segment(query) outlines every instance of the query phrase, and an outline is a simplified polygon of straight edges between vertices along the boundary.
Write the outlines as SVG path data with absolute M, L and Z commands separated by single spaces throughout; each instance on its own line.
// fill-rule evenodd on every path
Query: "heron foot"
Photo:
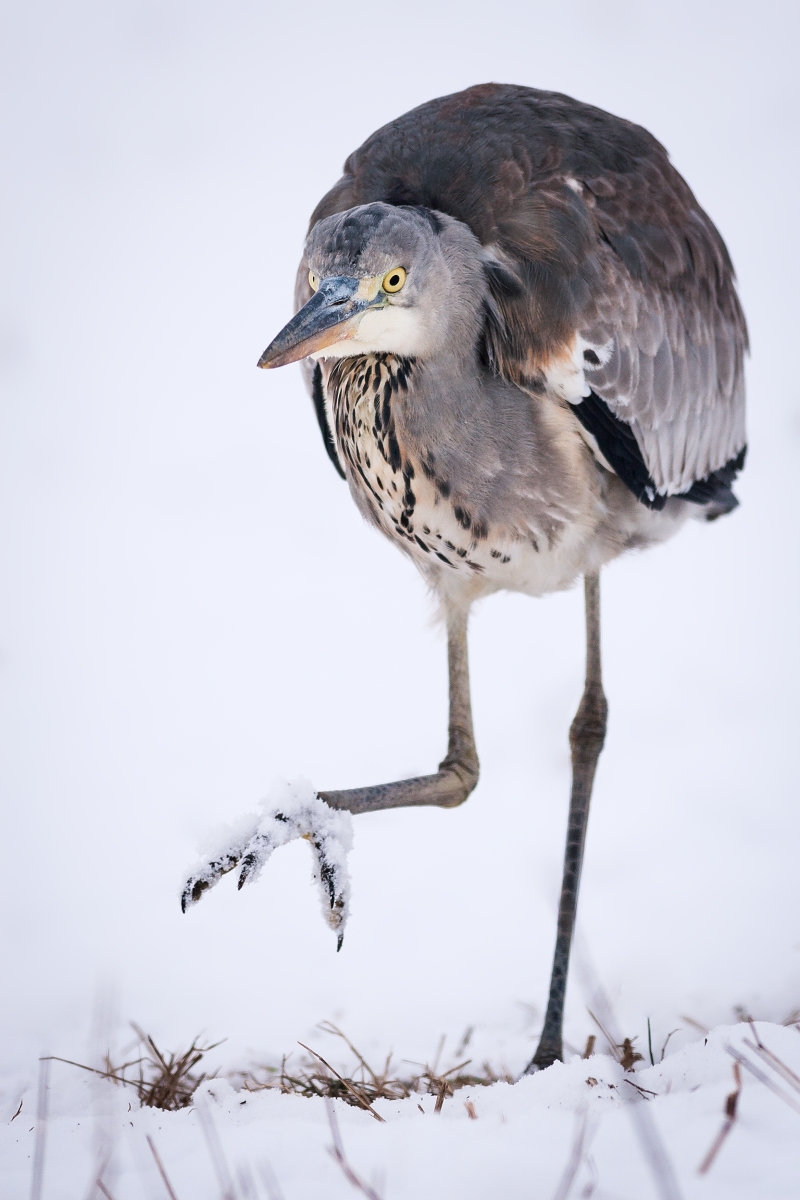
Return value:
M 337 950 L 341 948 L 349 903 L 349 878 L 347 870 L 347 854 L 352 844 L 352 822 L 349 813 L 334 810 L 306 782 L 284 783 L 262 805 L 262 811 L 243 819 L 235 831 L 228 830 L 226 843 L 217 851 L 206 856 L 186 882 L 181 895 L 181 907 L 184 912 L 195 903 L 226 874 L 239 867 L 238 888 L 255 881 L 274 850 L 295 839 L 302 838 L 308 841 L 314 853 L 314 877 L 320 887 L 324 919 L 337 934 Z

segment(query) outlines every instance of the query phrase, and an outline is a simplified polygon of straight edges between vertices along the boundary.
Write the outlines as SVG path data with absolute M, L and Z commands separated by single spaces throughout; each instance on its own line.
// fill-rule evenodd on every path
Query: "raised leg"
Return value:
M 459 609 L 448 612 L 449 718 L 448 751 L 436 774 L 367 787 L 337 791 L 323 791 L 318 794 L 330 807 L 360 813 L 397 807 L 430 805 L 445 807 L 454 807 L 464 802 L 478 782 L 479 764 L 474 739 L 470 694 L 467 642 L 467 613 Z
M 184 886 L 181 901 L 184 912 L 224 875 L 239 868 L 239 888 L 249 879 L 255 879 L 274 849 L 300 836 L 310 841 L 316 855 L 318 877 L 329 908 L 328 920 L 339 933 L 339 946 L 346 913 L 346 874 L 344 863 L 349 835 L 341 825 L 350 819 L 329 811 L 333 809 L 359 813 L 404 806 L 434 805 L 451 808 L 462 803 L 478 783 L 479 768 L 472 723 L 467 650 L 467 611 L 448 611 L 448 650 L 450 701 L 448 751 L 436 774 L 380 785 L 349 790 L 313 793 L 299 802 L 296 797 L 270 811 L 254 817 L 247 828 L 243 826 L 229 844 L 199 864 Z
M 556 940 L 548 1002 L 544 1025 L 537 1050 L 525 1073 L 529 1074 L 542 1069 L 563 1058 L 562 1025 L 570 952 L 574 928 L 591 793 L 598 759 L 604 743 L 608 705 L 602 688 L 600 639 L 599 574 L 587 574 L 584 581 L 586 622 L 586 675 L 583 696 L 570 729 L 570 741 L 572 764 L 572 785 Z

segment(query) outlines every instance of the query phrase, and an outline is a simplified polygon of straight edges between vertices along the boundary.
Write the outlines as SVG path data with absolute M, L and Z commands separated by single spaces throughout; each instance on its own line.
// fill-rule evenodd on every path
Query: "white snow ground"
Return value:
M 320 918 L 305 844 L 275 852 L 258 883 L 238 894 L 229 878 L 182 917 L 176 895 L 208 831 L 253 809 L 278 776 L 335 788 L 430 770 L 443 754 L 446 705 L 444 647 L 416 572 L 364 525 L 325 457 L 297 370 L 258 373 L 254 361 L 286 319 L 306 217 L 352 150 L 378 125 L 426 98 L 494 77 L 565 91 L 646 125 L 662 140 L 729 242 L 751 328 L 749 455 L 737 514 L 710 527 L 692 526 L 666 547 L 616 563 L 604 576 L 604 655 L 611 724 L 596 783 L 580 912 L 582 954 L 609 991 L 620 1030 L 643 1046 L 649 1016 L 657 1047 L 676 1025 L 667 1062 L 700 1036 L 684 1015 L 709 1028 L 730 1023 L 737 1008 L 778 1024 L 800 1003 L 800 810 L 796 770 L 798 646 L 797 480 L 800 473 L 800 398 L 794 361 L 798 318 L 797 8 L 784 3 L 498 1 L 349 8 L 331 2 L 274 6 L 247 0 L 36 0 L 5 8 L 0 46 L 3 166 L 0 491 L 0 673 L 3 867 L 1 871 L 0 1120 L 34 1108 L 39 1054 L 97 1061 L 96 995 L 112 995 L 117 1045 L 132 1017 L 170 1049 L 206 1030 L 221 1068 L 279 1057 L 333 1018 L 365 1052 L 425 1060 L 474 1024 L 476 1054 L 519 1071 L 533 1050 L 549 973 L 568 784 L 566 732 L 581 689 L 581 596 L 493 597 L 474 614 L 470 648 L 482 783 L 463 810 L 379 814 L 354 820 L 351 915 L 342 953 Z M 346 1147 L 358 1169 L 386 1168 L 386 1200 L 422 1195 L 414 1137 L 428 1137 L 440 1195 L 515 1193 L 490 1179 L 495 1158 L 514 1163 L 518 1194 L 551 1195 L 572 1143 L 573 1115 L 549 1136 L 536 1079 L 518 1092 L 532 1116 L 488 1117 L 504 1087 L 476 1096 L 477 1122 L 451 1100 L 438 1127 L 420 1114 L 382 1126 L 349 1110 L 341 1118 Z M 687 1195 L 780 1196 L 800 1175 L 792 1156 L 799 1116 L 747 1077 L 740 1119 L 707 1179 L 692 1174 L 719 1121 L 732 1068 L 718 1048 L 710 1083 L 649 1103 Z M 96 1095 L 66 1065 L 52 1065 L 52 1113 L 42 1200 L 89 1189 Z M 288 1200 L 348 1190 L 324 1150 L 330 1139 L 322 1110 L 290 1099 L 284 1107 L 312 1117 L 254 1122 Z M 607 1195 L 646 1196 L 628 1113 L 606 1118 L 592 1145 Z M 215 1194 L 202 1140 L 180 1134 L 195 1117 L 139 1114 L 130 1136 L 151 1120 L 184 1200 L 198 1187 L 180 1172 L 195 1168 Z M 579 1048 L 592 1031 L 582 970 L 574 971 L 568 997 L 567 1040 Z M 28 1196 L 29 1179 L 12 1140 L 2 1195 Z M 225 1117 L 213 1109 L 232 1162 L 260 1160 Z M 760 1026 L 788 1058 L 798 1034 Z M 128 1169 L 122 1140 L 108 1180 Z
M 763 1054 L 759 1055 L 749 1026 L 724 1026 L 655 1065 L 629 1073 L 609 1055 L 580 1056 L 520 1082 L 459 1090 L 435 1113 L 433 1096 L 374 1102 L 381 1124 L 369 1113 L 335 1101 L 335 1118 L 348 1164 L 374 1195 L 417 1200 L 552 1197 L 704 1199 L 796 1196 L 800 1167 L 800 1037 L 797 1030 L 759 1022 L 758 1043 L 795 1075 L 795 1084 Z M 100 1175 L 108 1193 L 120 1200 L 167 1194 L 147 1140 L 149 1136 L 175 1196 L 198 1200 L 315 1197 L 343 1198 L 363 1193 L 348 1180 L 330 1154 L 332 1135 L 325 1101 L 269 1091 L 238 1091 L 219 1079 L 200 1086 L 194 1107 L 173 1113 L 129 1105 L 129 1094 L 109 1083 L 62 1078 L 56 1088 L 42 1156 L 46 1196 L 62 1200 L 81 1194 L 75 1187 Z M 26 1196 L 37 1134 L 23 1110 L 16 1123 L 3 1127 L 4 1195 Z M 745 1068 L 734 1122 L 705 1174 L 698 1171 L 721 1131 L 726 1097 L 734 1090 L 731 1050 L 761 1074 L 767 1085 Z

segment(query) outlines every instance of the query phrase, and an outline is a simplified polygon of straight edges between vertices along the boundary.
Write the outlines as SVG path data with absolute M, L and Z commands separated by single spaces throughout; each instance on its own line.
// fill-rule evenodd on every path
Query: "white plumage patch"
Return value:
M 411 308 L 388 303 L 384 307 L 367 310 L 361 318 L 354 335 L 314 353 L 315 358 L 341 358 L 365 355 L 373 353 L 391 353 L 403 357 L 415 357 L 423 355 L 428 348 L 429 339 L 418 312 Z

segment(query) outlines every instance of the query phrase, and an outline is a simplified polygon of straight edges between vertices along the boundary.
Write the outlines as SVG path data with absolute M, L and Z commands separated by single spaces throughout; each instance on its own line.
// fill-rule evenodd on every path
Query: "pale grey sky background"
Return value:
M 319 787 L 351 786 L 434 768 L 445 748 L 445 650 L 415 569 L 364 525 L 324 453 L 297 367 L 265 375 L 254 362 L 290 313 L 293 277 L 309 214 L 352 150 L 379 125 L 428 98 L 492 79 L 563 91 L 646 125 L 664 144 L 729 243 L 751 329 L 749 456 L 736 515 L 707 528 L 694 524 L 668 546 L 616 563 L 604 576 L 604 650 L 611 717 L 590 826 L 579 924 L 626 1029 L 667 1031 L 685 1011 L 712 1025 L 739 1003 L 777 1020 L 800 1001 L 797 495 L 800 472 L 800 390 L 798 386 L 798 16 L 790 3 L 519 3 L 165 3 L 7 3 L 0 32 L 3 188 L 0 336 L 2 369 L 0 666 L 3 836 L 0 1046 L 7 1062 L 24 1067 L 44 1048 L 71 1056 L 83 1045 L 97 986 L 115 986 L 120 1010 L 171 1044 L 202 1030 L 230 1040 L 226 1053 L 281 1052 L 323 1017 L 337 1017 L 356 1038 L 418 1054 L 472 1022 L 533 1045 L 521 1005 L 545 1002 L 568 792 L 567 728 L 581 689 L 581 595 L 491 598 L 474 614 L 473 681 L 482 784 L 458 812 L 397 812 L 356 819 L 352 921 L 340 956 L 320 918 L 305 845 L 280 851 L 258 885 L 237 895 L 230 880 L 183 918 L 176 893 L 206 830 L 251 808 L 276 776 L 306 775 Z M 580 1041 L 589 1030 L 578 981 L 570 988 L 568 1036 Z

